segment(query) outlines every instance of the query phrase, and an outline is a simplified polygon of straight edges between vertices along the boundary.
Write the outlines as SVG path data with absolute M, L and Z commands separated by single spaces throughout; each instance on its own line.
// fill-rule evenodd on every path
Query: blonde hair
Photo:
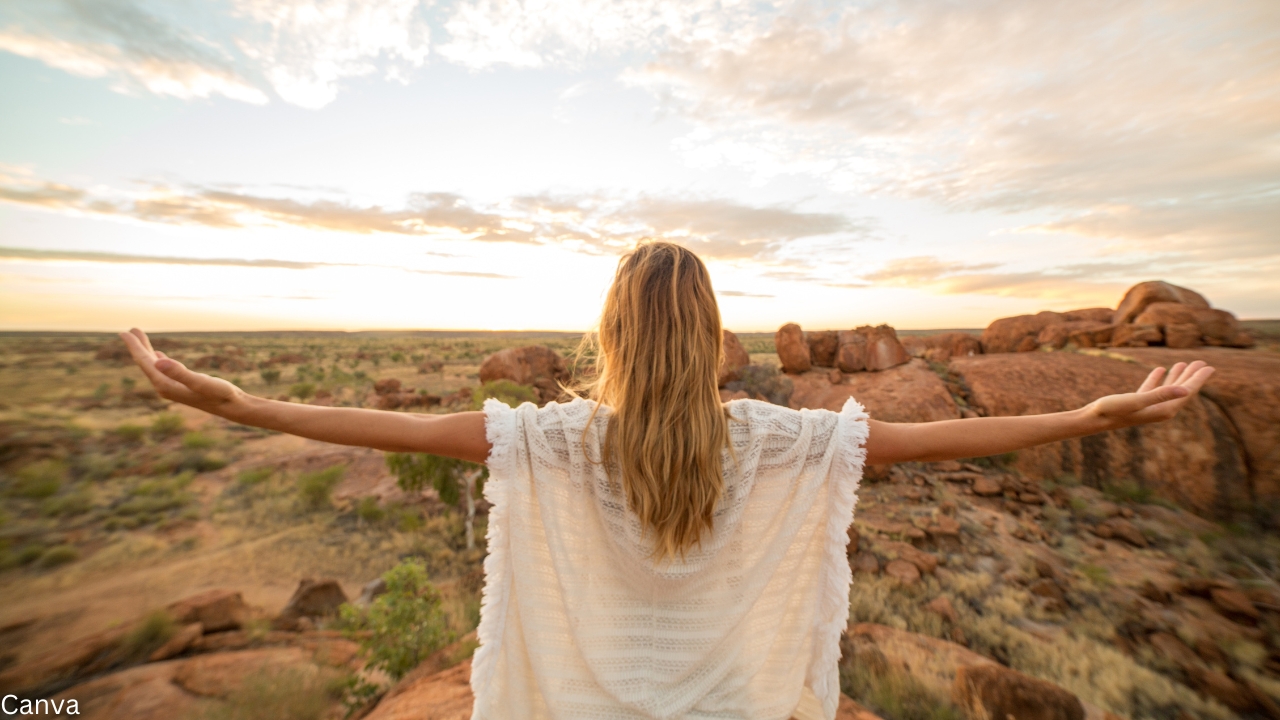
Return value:
M 653 532 L 655 559 L 682 556 L 712 528 L 714 509 L 723 491 L 721 450 L 728 446 L 728 420 L 719 396 L 717 378 L 723 352 L 720 316 L 707 269 L 691 250 L 666 242 L 643 242 L 621 260 L 606 299 L 596 338 L 584 337 L 584 348 L 595 345 L 595 379 L 585 388 L 592 399 L 611 408 L 601 460 L 606 468 L 618 468 L 629 508 L 637 514 L 646 532 Z

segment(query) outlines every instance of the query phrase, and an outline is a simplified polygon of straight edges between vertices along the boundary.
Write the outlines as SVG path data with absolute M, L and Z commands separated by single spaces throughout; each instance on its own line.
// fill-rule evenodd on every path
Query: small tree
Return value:
M 483 466 L 471 462 L 422 453 L 386 453 L 385 460 L 387 466 L 397 477 L 397 485 L 407 492 L 418 492 L 427 487 L 433 487 L 437 492 L 442 502 L 455 507 L 461 500 L 465 500 L 466 520 L 465 527 L 466 547 L 469 551 L 475 547 L 474 531 L 475 499 L 478 482 L 488 477 L 488 470 Z

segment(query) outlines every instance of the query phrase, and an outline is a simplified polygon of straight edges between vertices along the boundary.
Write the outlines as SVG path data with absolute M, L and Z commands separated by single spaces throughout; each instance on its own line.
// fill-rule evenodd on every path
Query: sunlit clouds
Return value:
M 243 0 L 191 5 L 138 0 L 17 0 L 0 6 L 0 92 L 13 101 L 0 125 L 0 269 L 5 327 L 116 327 L 155 304 L 166 327 L 469 327 L 579 329 L 590 325 L 617 256 L 646 236 L 685 243 L 709 260 L 729 325 L 764 330 L 791 319 L 815 327 L 889 321 L 905 327 L 977 327 L 1000 315 L 1114 303 L 1128 284 L 1158 278 L 1193 287 L 1245 317 L 1280 317 L 1280 12 L 1274 0 L 1162 0 L 1152 3 L 883 0 L 849 3 L 676 0 Z

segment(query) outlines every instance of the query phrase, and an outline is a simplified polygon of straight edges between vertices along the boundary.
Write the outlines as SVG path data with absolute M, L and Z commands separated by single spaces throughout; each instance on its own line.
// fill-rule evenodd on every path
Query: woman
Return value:
M 586 399 L 513 409 L 490 399 L 482 412 L 424 415 L 299 405 L 253 397 L 222 380 L 193 372 L 152 349 L 141 330 L 121 334 L 134 358 L 162 396 L 237 422 L 330 442 L 403 452 L 430 453 L 488 464 L 491 475 L 484 492 L 491 502 L 483 608 L 472 674 L 476 718 L 833 718 L 838 700 L 838 639 L 847 622 L 850 574 L 844 548 L 864 462 L 879 464 L 995 455 L 1039 444 L 1170 418 L 1199 390 L 1213 370 L 1199 362 L 1154 370 L 1136 392 L 1105 397 L 1075 411 L 1027 417 L 995 417 L 915 424 L 877 423 L 852 399 L 840 411 L 794 410 L 747 399 L 721 404 L 716 386 L 723 332 L 707 269 L 693 253 L 675 244 L 643 243 L 621 260 L 602 313 L 596 374 Z

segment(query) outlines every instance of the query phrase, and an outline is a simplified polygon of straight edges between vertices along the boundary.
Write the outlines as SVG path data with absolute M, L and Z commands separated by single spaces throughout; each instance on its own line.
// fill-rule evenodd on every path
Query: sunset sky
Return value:
M 1134 282 L 1159 278 L 1191 287 L 1243 318 L 1280 318 L 1280 3 L 1275 0 L 774 2 L 695 0 L 365 0 L 8 0 L 0 5 L 0 329 L 115 330 L 134 325 L 156 330 L 437 328 L 585 330 L 593 324 L 619 254 L 643 236 L 674 239 L 698 251 L 710 266 L 727 328 L 769 331 L 790 320 L 815 330 L 887 322 L 901 328 L 982 327 L 997 316 L 1114 304 Z

